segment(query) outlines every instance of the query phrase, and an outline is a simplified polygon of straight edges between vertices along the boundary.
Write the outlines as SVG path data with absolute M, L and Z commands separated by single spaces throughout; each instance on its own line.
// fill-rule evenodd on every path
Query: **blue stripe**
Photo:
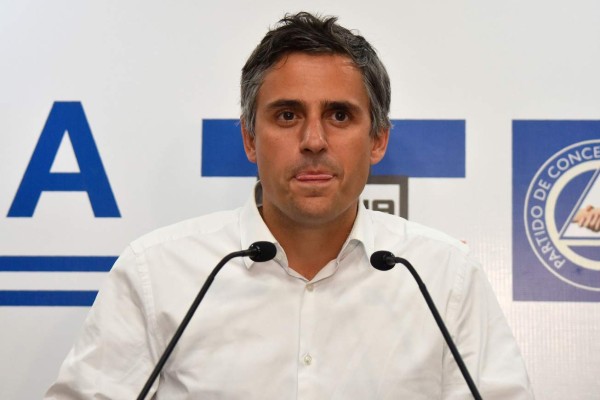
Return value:
M 429 178 L 465 178 L 465 134 L 466 128 L 464 120 L 394 120 L 386 154 L 379 164 L 373 166 L 371 175 L 401 175 L 410 177 Z
M 239 121 L 234 119 L 206 119 L 202 121 L 202 145 L 201 168 L 201 175 L 207 177 L 215 177 L 244 176 L 253 177 L 257 176 L 257 170 L 256 165 L 248 161 L 246 157 L 243 145 Z
M 113 256 L 0 256 L 0 272 L 109 272 L 117 258 Z
M 0 306 L 77 306 L 88 307 L 92 305 L 98 292 L 96 291 L 0 291 Z
M 386 156 L 379 164 L 373 167 L 372 174 L 376 176 L 383 175 L 401 175 L 411 177 L 439 177 L 458 178 L 465 177 L 465 138 L 466 124 L 464 120 L 392 120 L 393 126 Z M 204 119 L 202 130 L 202 144 L 201 175 L 205 177 L 255 177 L 257 173 L 256 165 L 249 162 L 245 156 L 238 119 Z

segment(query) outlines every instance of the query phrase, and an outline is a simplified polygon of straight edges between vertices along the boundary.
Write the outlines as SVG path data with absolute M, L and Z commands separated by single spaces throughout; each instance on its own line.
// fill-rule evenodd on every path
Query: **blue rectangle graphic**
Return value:
M 0 272 L 109 272 L 117 258 L 113 256 L 0 256 Z
M 465 177 L 465 136 L 466 124 L 464 120 L 392 120 L 393 127 L 390 134 L 390 139 L 386 155 L 382 161 L 372 169 L 372 176 L 392 175 L 399 175 L 411 177 L 423 177 L 458 178 Z M 256 165 L 249 162 L 246 157 L 240 131 L 239 120 L 235 119 L 203 119 L 201 175 L 205 177 L 255 177 L 257 173 Z
M 25 273 L 38 272 L 109 272 L 118 257 L 112 256 L 0 256 L 0 272 L 21 272 Z M 0 290 L 0 306 L 78 306 L 87 307 L 92 306 L 98 291 L 89 290 Z
M 0 291 L 0 306 L 75 306 L 88 307 L 92 305 L 98 292 L 96 291 L 11 291 Z
M 256 165 L 247 160 L 243 145 L 239 120 L 235 119 L 205 119 L 202 123 L 202 144 L 201 175 L 207 177 L 253 177 L 257 176 L 257 170 Z
M 392 120 L 393 125 L 386 154 L 382 161 L 371 169 L 374 176 L 383 175 L 402 175 L 410 177 L 433 178 L 465 178 L 465 135 L 466 125 L 464 120 Z

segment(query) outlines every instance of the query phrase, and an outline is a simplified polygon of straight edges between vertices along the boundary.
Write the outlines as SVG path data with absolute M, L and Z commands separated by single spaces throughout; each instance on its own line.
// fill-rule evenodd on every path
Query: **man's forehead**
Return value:
M 361 71 L 348 56 L 330 53 L 303 53 L 295 52 L 282 57 L 273 67 L 268 70 L 264 77 L 258 93 L 258 102 L 265 106 L 280 105 L 285 102 L 293 103 L 317 102 L 321 104 L 338 102 L 353 104 L 357 106 L 368 100 L 368 96 Z

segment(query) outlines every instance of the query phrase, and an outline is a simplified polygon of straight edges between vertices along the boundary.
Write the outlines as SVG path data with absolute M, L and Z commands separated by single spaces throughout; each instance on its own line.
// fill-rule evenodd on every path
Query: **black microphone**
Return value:
M 378 270 L 385 271 L 392 269 L 398 263 L 403 264 L 409 271 L 416 281 L 423 296 L 458 366 L 475 400 L 481 400 L 482 398 L 474 382 L 445 325 L 424 283 L 410 262 L 403 258 L 395 257 L 390 251 L 376 251 L 371 255 L 370 260 L 371 265 Z
M 273 243 L 265 241 L 260 241 L 252 244 L 248 249 L 231 253 L 224 257 L 215 267 L 211 273 L 207 278 L 204 284 L 172 338 L 138 396 L 136 400 L 144 400 L 154 382 L 158 376 L 187 326 L 196 310 L 212 283 L 216 275 L 229 260 L 236 257 L 247 257 L 256 262 L 265 262 L 274 258 L 277 252 L 276 246 Z
M 251 260 L 257 262 L 264 262 L 268 261 L 272 259 L 276 256 L 277 250 L 276 246 L 272 243 L 267 241 L 259 241 L 253 243 L 246 252 L 250 253 L 248 255 Z

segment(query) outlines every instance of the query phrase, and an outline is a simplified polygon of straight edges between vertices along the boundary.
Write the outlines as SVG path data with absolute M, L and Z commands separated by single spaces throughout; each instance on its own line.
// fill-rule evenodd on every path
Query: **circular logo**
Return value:
M 525 200 L 524 221 L 528 240 L 537 257 L 546 268 L 561 280 L 579 288 L 600 292 L 600 221 L 600 201 L 600 140 L 590 140 L 571 145 L 554 154 L 540 167 L 529 186 Z

